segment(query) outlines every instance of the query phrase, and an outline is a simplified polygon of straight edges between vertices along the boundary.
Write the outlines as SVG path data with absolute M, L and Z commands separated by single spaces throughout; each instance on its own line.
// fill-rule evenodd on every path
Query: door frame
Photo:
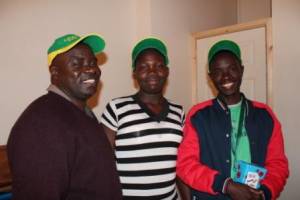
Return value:
M 266 102 L 271 108 L 273 104 L 273 94 L 272 90 L 273 90 L 272 84 L 273 74 L 273 52 L 272 33 L 272 29 L 271 18 L 266 18 L 255 21 L 228 26 L 223 27 L 202 32 L 198 32 L 192 33 L 191 44 L 192 42 L 192 103 L 195 104 L 198 102 L 198 96 L 197 92 L 198 87 L 197 82 L 198 84 L 197 69 L 198 64 L 197 53 L 197 40 L 201 39 L 220 35 L 230 33 L 238 32 L 253 29 L 264 27 L 265 28 L 266 50 L 266 81 L 267 79 L 266 87 L 267 85 L 266 92 L 267 92 L 266 97 Z

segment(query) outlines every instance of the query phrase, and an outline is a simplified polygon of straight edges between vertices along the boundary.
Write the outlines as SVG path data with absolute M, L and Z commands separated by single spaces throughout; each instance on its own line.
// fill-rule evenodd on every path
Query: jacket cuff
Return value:
M 261 184 L 260 190 L 262 190 L 264 194 L 265 200 L 271 200 L 272 199 L 271 190 L 270 192 L 269 188 L 266 187 L 268 186 L 262 185 Z
M 217 174 L 216 176 L 215 174 L 215 179 L 213 184 L 212 187 L 214 191 L 215 192 L 222 193 L 223 188 L 225 183 L 227 179 L 228 178 L 221 175 L 222 174 Z

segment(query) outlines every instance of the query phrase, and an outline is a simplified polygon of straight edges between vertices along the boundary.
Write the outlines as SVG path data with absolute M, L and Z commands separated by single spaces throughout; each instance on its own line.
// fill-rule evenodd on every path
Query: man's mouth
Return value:
M 90 87 L 90 86 L 95 87 L 97 84 L 97 79 L 93 78 L 88 78 L 90 79 L 83 80 L 82 83 L 87 86 Z
M 86 79 L 88 80 L 84 80 L 83 83 L 88 84 L 92 84 L 96 82 L 96 80 L 94 79 Z
M 151 76 L 153 77 L 148 77 L 147 80 L 147 82 L 152 83 L 156 83 L 160 81 L 160 78 L 156 76 Z
M 235 83 L 232 82 L 228 83 L 222 84 L 222 87 L 227 89 L 231 88 L 234 84 Z
M 157 79 L 148 79 L 147 81 L 151 83 L 155 83 L 160 81 Z

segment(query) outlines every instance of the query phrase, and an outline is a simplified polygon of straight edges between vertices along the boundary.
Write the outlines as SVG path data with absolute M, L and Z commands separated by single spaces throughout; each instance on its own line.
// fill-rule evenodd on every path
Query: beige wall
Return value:
M 151 28 L 153 35 L 159 35 L 167 42 L 170 54 L 170 69 L 169 86 L 166 95 L 170 98 L 175 100 L 184 106 L 186 111 L 192 106 L 192 93 L 191 89 L 192 81 L 192 62 L 191 51 L 192 47 L 190 41 L 191 33 L 210 29 L 222 26 L 230 25 L 236 23 L 236 0 L 226 0 L 226 2 L 222 0 L 187 0 L 189 1 L 181 0 L 151 0 Z
M 1 59 L 0 78 L 1 82 L 0 86 L 3 93 L 0 100 L 1 108 L 0 144 L 5 143 L 11 127 L 24 108 L 34 99 L 44 93 L 49 83 L 49 75 L 46 62 L 47 49 L 55 37 L 68 33 L 72 33 L 85 34 L 91 32 L 97 32 L 103 35 L 107 43 L 106 54 L 107 52 L 107 62 L 102 66 L 103 76 L 102 75 L 103 86 L 101 92 L 106 95 L 102 95 L 99 104 L 95 109 L 97 116 L 99 116 L 102 108 L 107 101 L 114 96 L 122 95 L 133 92 L 131 85 L 132 82 L 130 77 L 129 56 L 130 49 L 136 37 L 136 23 L 135 0 L 129 0 L 124 1 L 120 0 L 101 1 L 97 0 L 83 1 L 75 1 L 68 0 L 63 1 L 59 0 L 44 1 L 30 0 L 25 1 L 19 0 L 9 0 L 0 2 L 0 25 L 1 29 L 0 36 L 0 53 Z
M 87 1 L 81 0 L 74 1 L 70 0 L 47 0 L 43 1 L 33 0 L 1 0 L 0 5 L 0 42 L 1 46 L 0 51 L 1 66 L 0 71 L 0 89 L 2 93 L 0 100 L 1 115 L 0 120 L 0 144 L 5 144 L 12 126 L 17 118 L 30 102 L 45 92 L 45 90 L 49 83 L 49 75 L 46 62 L 46 52 L 53 39 L 63 34 L 72 33 L 85 34 L 91 32 L 97 32 L 103 35 L 107 43 L 106 53 L 107 59 L 102 68 L 102 86 L 94 110 L 98 118 L 106 103 L 112 98 L 119 96 L 132 94 L 135 90 L 131 76 L 130 59 L 130 51 L 136 40 L 149 35 L 160 37 L 165 40 L 168 45 L 171 59 L 171 75 L 166 95 L 171 99 L 183 104 L 186 109 L 191 106 L 190 58 L 189 37 L 192 32 L 236 23 L 236 0 L 178 0 L 91 0 Z
M 300 0 L 272 0 L 272 7 L 273 34 L 274 52 L 274 108 L 280 120 L 281 120 L 285 138 L 286 151 L 289 159 L 291 174 L 287 186 L 280 199 L 285 200 L 299 200 L 300 198 L 299 188 L 300 182 L 300 155 L 299 157 L 300 149 L 300 116 L 299 118 L 300 108 L 299 81 L 300 73 L 299 59 L 300 55 L 300 41 L 299 37 L 300 29 Z
M 240 23 L 257 20 L 257 19 L 270 17 L 271 15 L 271 0 L 237 0 L 237 13 L 238 23 Z

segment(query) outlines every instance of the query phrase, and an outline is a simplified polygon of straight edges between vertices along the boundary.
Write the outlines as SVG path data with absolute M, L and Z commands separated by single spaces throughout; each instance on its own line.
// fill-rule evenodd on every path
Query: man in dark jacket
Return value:
M 192 193 L 193 199 L 216 199 L 221 200 L 225 199 L 242 200 L 276 199 L 282 191 L 289 173 L 288 168 L 288 162 L 284 152 L 284 146 L 281 126 L 277 118 L 267 105 L 254 101 L 248 100 L 240 91 L 244 68 L 242 64 L 240 48 L 235 42 L 224 40 L 217 43 L 210 49 L 208 57 L 209 69 L 209 75 L 218 92 L 218 96 L 214 99 L 203 102 L 198 104 L 191 109 L 187 117 L 184 130 L 184 138 L 179 148 L 177 167 L 177 175 L 193 189 Z M 262 167 L 268 170 L 265 177 L 261 182 L 259 188 L 255 189 L 245 184 L 238 183 L 232 180 L 238 175 L 239 170 L 236 165 L 237 161 L 242 161 Z
M 94 114 L 87 106 L 87 101 L 96 91 L 101 72 L 98 66 L 95 54 L 100 53 L 104 49 L 105 43 L 101 37 L 95 34 L 82 37 L 72 34 L 57 38 L 48 51 L 48 62 L 51 75 L 51 84 L 48 89 L 48 94 L 42 96 L 29 105 L 16 122 L 11 131 L 8 143 L 8 156 L 13 178 L 13 199 L 20 200 L 121 200 L 121 189 L 117 173 L 112 150 L 106 137 Z

